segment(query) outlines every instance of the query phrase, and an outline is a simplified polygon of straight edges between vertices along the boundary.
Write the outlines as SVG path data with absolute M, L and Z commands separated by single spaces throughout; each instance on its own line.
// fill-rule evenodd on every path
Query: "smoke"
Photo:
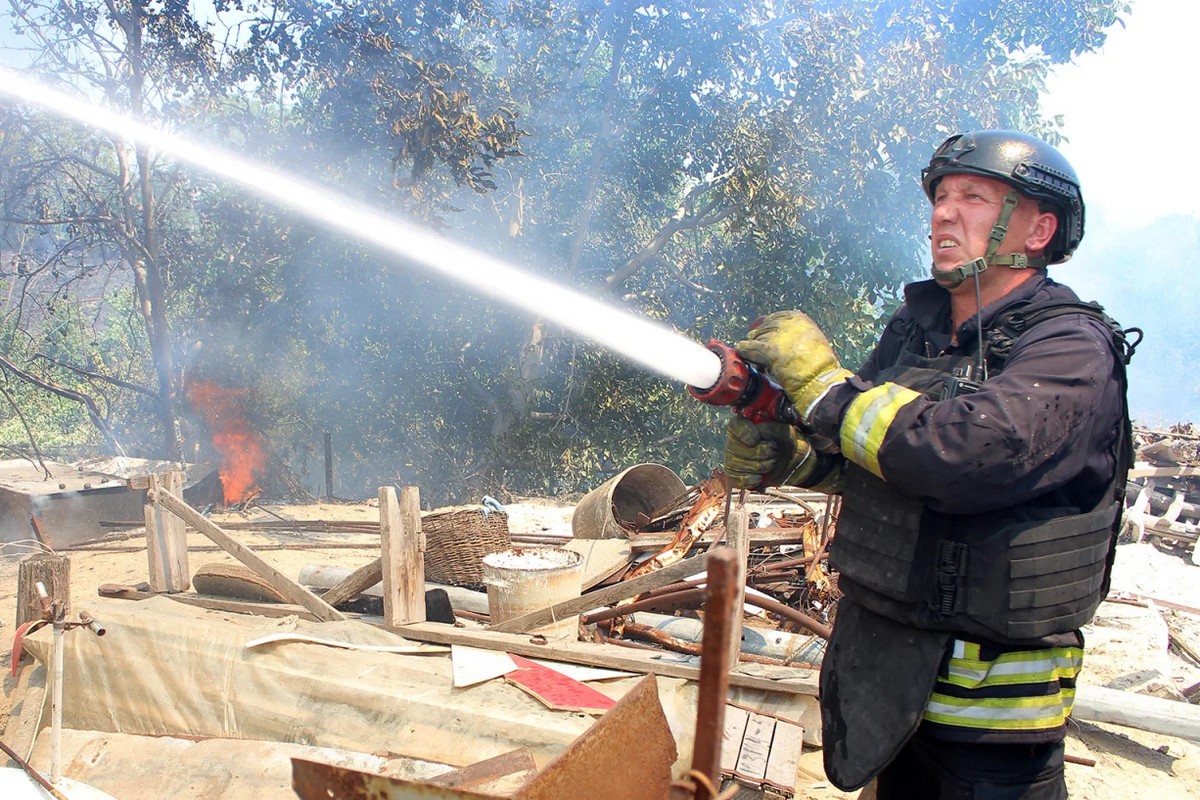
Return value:
M 1115 225 L 1100 212 L 1089 217 L 1087 234 L 1076 256 L 1065 265 L 1050 268 L 1055 278 L 1072 286 L 1083 299 L 1099 301 L 1122 326 L 1142 328 L 1145 337 L 1129 367 L 1129 392 L 1131 415 L 1140 422 L 1153 426 L 1200 419 L 1200 330 L 1197 326 L 1193 284 L 1200 245 L 1200 218 L 1182 215 L 1162 217 L 1132 230 Z

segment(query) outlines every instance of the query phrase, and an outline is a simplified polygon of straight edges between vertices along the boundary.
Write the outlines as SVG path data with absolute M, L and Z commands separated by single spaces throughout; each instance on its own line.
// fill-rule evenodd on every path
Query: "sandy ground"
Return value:
M 1092 800 L 1181 800 L 1200 797 L 1200 744 L 1119 726 L 1073 722 L 1067 753 L 1097 760 L 1096 767 L 1068 764 L 1067 777 L 1072 796 Z M 1200 615 L 1105 602 L 1094 626 L 1086 632 L 1089 644 L 1083 679 L 1098 685 L 1138 684 L 1155 672 L 1154 680 L 1181 690 L 1200 681 L 1200 669 L 1167 650 L 1167 616 L 1200 643 Z M 262 550 L 262 557 L 292 577 L 307 563 L 357 568 L 378 554 L 378 536 L 336 533 L 266 534 L 237 531 L 236 537 L 251 548 L 278 545 L 300 546 L 306 549 Z M 1148 545 L 1121 547 L 1113 590 L 1148 594 L 1188 605 L 1200 606 L 1200 568 L 1177 556 L 1165 554 Z M 72 608 L 85 608 L 102 583 L 136 584 L 147 579 L 146 552 L 139 537 L 71 554 Z M 531 532 L 569 530 L 570 509 L 541 501 L 518 507 L 510 517 L 512 529 Z M 13 547 L 0 548 L 0 632 L 11 642 L 15 612 L 18 562 L 25 552 Z M 291 519 L 377 520 L 375 503 L 271 507 L 272 511 Z M 858 793 L 841 793 L 825 781 L 819 750 L 804 751 L 797 797 L 817 799 L 858 797 Z M 223 552 L 203 552 L 214 547 L 203 535 L 189 535 L 191 570 L 209 563 L 237 563 Z M 0 701 L 0 730 L 8 719 L 13 682 L 8 676 L 10 656 L 7 645 L 0 657 L 0 670 L 4 675 L 4 691 Z M 214 516 L 216 522 L 278 519 L 256 508 L 247 515 Z

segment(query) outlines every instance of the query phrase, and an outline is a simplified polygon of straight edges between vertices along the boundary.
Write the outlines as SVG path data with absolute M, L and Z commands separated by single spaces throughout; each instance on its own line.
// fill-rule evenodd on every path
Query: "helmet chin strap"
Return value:
M 991 266 L 1002 266 L 1014 269 L 1039 268 L 1045 267 L 1049 262 L 1048 258 L 1038 256 L 1030 257 L 1023 253 L 996 255 L 997 250 L 1005 237 L 1011 217 L 1019 202 L 1020 195 L 1015 189 L 1011 189 L 1004 199 L 1001 211 L 996 222 L 991 229 L 988 246 L 984 256 L 965 263 L 949 270 L 939 270 L 935 264 L 931 268 L 931 276 L 941 286 L 949 290 L 960 285 L 969 277 L 975 277 L 984 272 Z

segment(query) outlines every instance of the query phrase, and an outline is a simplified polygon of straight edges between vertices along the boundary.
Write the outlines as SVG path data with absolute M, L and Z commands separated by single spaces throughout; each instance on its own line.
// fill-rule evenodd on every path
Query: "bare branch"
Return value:
M 83 404 L 87 411 L 92 422 L 111 445 L 119 452 L 124 452 L 101 415 L 94 400 L 88 395 L 50 383 L 20 368 L 4 356 L 0 354 L 0 366 L 20 378 L 44 390 L 54 394 Z
M 615 290 L 621 284 L 659 256 L 664 247 L 680 232 L 710 226 L 726 219 L 736 211 L 731 205 L 717 211 L 720 201 L 712 200 L 699 215 L 693 214 L 696 202 L 704 193 L 713 187 L 713 183 L 702 183 L 692 188 L 684 198 L 672 216 L 649 243 L 606 278 L 606 284 L 610 290 Z
M 25 430 L 31 446 L 37 458 L 37 461 L 44 473 L 46 479 L 50 479 L 52 476 L 45 463 L 32 431 L 25 416 L 13 397 L 4 386 L 0 383 L 0 393 L 7 399 L 20 420 Z
M 105 375 L 73 365 L 65 363 L 46 354 L 38 352 L 33 354 L 32 358 L 40 358 L 46 360 L 55 365 L 63 368 L 89 379 L 104 382 L 137 392 L 157 402 L 159 399 L 157 394 L 143 386 Z

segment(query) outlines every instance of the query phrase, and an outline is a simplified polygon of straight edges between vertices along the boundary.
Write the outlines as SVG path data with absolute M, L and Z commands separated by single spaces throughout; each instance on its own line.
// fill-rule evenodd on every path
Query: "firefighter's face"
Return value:
M 985 255 L 991 231 L 999 216 L 1010 187 L 1002 181 L 969 174 L 950 174 L 937 184 L 931 219 L 931 250 L 934 266 L 940 270 L 949 270 Z M 1045 247 L 1053 233 L 1055 216 L 1039 212 L 1036 202 L 1022 196 L 1009 222 L 1007 234 L 996 253 L 1003 254 L 1022 252 L 1032 254 Z

